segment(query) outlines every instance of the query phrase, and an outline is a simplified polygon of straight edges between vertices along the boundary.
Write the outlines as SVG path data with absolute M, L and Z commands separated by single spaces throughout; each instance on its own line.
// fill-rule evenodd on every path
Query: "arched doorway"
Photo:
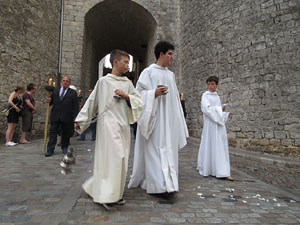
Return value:
M 126 51 L 134 57 L 136 71 L 137 75 L 144 66 L 153 58 L 153 44 L 156 40 L 155 36 L 157 24 L 152 15 L 142 6 L 130 0 L 106 0 L 97 4 L 86 13 L 84 24 L 83 51 L 82 60 L 81 87 L 85 90 L 94 86 L 98 79 L 99 62 L 103 57 L 114 49 L 118 48 Z

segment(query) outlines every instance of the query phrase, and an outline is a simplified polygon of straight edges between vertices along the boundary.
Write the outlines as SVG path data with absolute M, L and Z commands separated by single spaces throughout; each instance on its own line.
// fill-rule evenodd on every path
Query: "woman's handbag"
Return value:
M 13 108 L 11 106 L 9 109 L 5 109 L 1 111 L 1 115 L 5 117 L 7 117 L 9 115 L 9 111 Z

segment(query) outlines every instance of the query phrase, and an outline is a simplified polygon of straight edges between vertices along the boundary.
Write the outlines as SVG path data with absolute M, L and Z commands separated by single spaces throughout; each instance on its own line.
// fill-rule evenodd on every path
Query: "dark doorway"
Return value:
M 82 70 L 81 79 L 81 85 L 84 90 L 86 90 L 94 86 L 98 79 L 99 63 L 100 60 L 114 49 L 121 49 L 126 51 L 134 57 L 134 61 L 136 64 L 136 73 L 138 74 L 146 65 L 152 52 L 152 45 L 155 40 L 156 29 L 157 25 L 155 20 L 151 14 L 142 6 L 130 0 L 106 0 L 92 7 L 85 16 L 85 24 L 83 44 Z

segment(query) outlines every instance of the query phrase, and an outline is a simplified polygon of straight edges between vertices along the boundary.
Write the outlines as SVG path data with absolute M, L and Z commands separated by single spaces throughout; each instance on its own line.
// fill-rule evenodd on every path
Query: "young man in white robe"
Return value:
M 214 176 L 218 178 L 222 178 L 233 181 L 233 179 L 230 175 L 230 165 L 227 134 L 225 124 L 231 114 L 230 112 L 224 112 L 225 108 L 225 105 L 222 106 L 220 99 L 216 91 L 218 84 L 219 79 L 215 76 L 210 76 L 206 81 L 208 89 L 207 91 L 203 93 L 201 101 L 201 109 L 203 113 L 203 119 L 204 123 L 198 157 L 197 169 L 199 170 L 199 173 L 205 177 L 210 176 Z
M 169 70 L 166 66 L 170 66 L 173 59 L 174 46 L 167 42 L 162 41 L 157 44 L 155 48 L 156 63 L 151 65 L 142 72 L 137 83 L 137 88 L 143 99 L 143 111 L 138 123 L 134 155 L 133 171 L 128 186 L 130 188 L 140 187 L 146 190 L 148 194 L 172 193 L 179 192 L 178 177 L 178 151 L 186 145 L 186 139 L 188 136 L 188 132 L 183 112 L 180 101 L 174 73 Z
M 111 209 L 108 203 L 124 204 L 123 194 L 124 190 L 128 165 L 128 160 L 130 148 L 130 125 L 137 121 L 142 111 L 142 98 L 132 84 L 128 78 L 122 75 L 128 71 L 129 61 L 129 56 L 126 52 L 119 50 L 115 50 L 111 52 L 110 59 L 112 66 L 112 73 L 100 78 L 94 88 L 93 92 L 91 93 L 76 119 L 77 131 L 81 133 L 88 128 L 96 112 L 98 112 L 97 121 L 97 126 L 94 163 L 93 175 L 82 185 L 84 190 L 92 197 L 94 201 L 103 205 L 107 210 Z

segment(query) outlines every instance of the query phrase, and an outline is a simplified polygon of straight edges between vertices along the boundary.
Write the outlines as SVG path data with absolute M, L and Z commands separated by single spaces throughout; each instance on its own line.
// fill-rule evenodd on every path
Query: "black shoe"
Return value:
M 85 139 L 78 138 L 77 140 L 81 141 L 85 141 Z
M 92 139 L 91 140 L 91 141 L 95 141 L 95 138 L 94 138 Z
M 53 152 L 46 152 L 45 155 L 45 157 L 49 157 L 53 155 Z
M 65 154 L 67 154 L 68 150 L 66 149 L 62 149 L 62 153 Z

